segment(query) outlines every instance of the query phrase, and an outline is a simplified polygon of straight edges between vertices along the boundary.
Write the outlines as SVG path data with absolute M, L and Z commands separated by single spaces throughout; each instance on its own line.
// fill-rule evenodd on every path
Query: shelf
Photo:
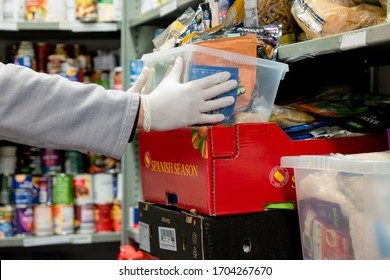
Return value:
M 43 246 L 63 244 L 88 244 L 97 243 L 116 242 L 120 242 L 120 233 L 114 232 L 110 233 L 105 233 L 83 234 L 57 235 L 42 237 L 30 236 L 22 237 L 9 237 L 0 239 L 0 247 L 24 247 Z
M 173 13 L 179 17 L 180 13 L 189 7 L 194 7 L 203 2 L 198 0 L 173 0 L 157 8 L 151 10 L 145 13 L 136 15 L 129 19 L 129 27 L 133 27 L 146 24 L 162 18 Z
M 308 41 L 300 42 L 288 45 L 280 46 L 278 50 L 278 60 L 282 61 L 308 55 L 318 55 L 366 47 L 377 45 L 383 43 L 390 43 L 390 23 L 386 23 L 371 27 L 329 36 L 322 38 L 313 39 Z
M 60 31 L 83 32 L 114 32 L 120 30 L 120 26 L 117 22 L 109 23 L 102 22 L 100 23 L 93 23 L 71 22 L 10 22 L 4 21 L 0 23 L 0 30 L 7 31 L 37 30 L 44 31 Z
M 137 243 L 139 243 L 139 228 L 136 228 L 128 227 L 127 231 L 129 238 L 133 240 Z

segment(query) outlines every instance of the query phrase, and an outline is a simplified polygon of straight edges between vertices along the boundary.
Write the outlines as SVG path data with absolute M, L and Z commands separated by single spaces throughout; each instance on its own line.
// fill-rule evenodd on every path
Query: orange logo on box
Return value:
M 276 166 L 270 171 L 269 178 L 271 184 L 276 187 L 282 187 L 286 185 L 289 180 L 289 173 L 287 169 L 279 166 Z
M 151 164 L 151 156 L 149 152 L 145 152 L 144 159 L 144 163 L 146 167 L 146 168 L 150 168 Z

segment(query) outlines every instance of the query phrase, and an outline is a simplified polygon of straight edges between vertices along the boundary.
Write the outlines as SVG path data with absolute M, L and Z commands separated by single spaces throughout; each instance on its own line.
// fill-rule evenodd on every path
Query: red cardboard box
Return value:
M 168 205 L 175 205 L 182 209 L 189 210 L 194 209 L 199 213 L 207 215 L 227 215 L 263 211 L 269 204 L 285 202 L 296 202 L 296 198 L 293 169 L 287 169 L 279 166 L 281 157 L 291 155 L 327 154 L 335 152 L 342 153 L 355 153 L 387 150 L 387 138 L 383 136 L 370 136 L 309 140 L 292 140 L 274 123 L 250 123 L 228 126 L 218 125 L 187 128 L 164 132 L 153 131 L 147 133 L 140 131 L 139 138 L 143 199 L 147 201 Z

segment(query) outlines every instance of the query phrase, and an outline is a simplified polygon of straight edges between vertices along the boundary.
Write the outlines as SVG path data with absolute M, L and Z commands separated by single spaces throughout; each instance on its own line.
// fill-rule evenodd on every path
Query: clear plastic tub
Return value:
M 390 259 L 390 166 L 389 153 L 372 153 L 370 159 L 370 154 L 342 155 L 316 156 L 287 156 L 281 158 L 281 166 L 294 169 L 303 254 L 304 259 Z
M 151 69 L 149 82 L 148 80 L 146 93 L 150 93 L 163 79 L 170 71 L 177 57 L 181 56 L 185 63 L 185 69 L 182 78 L 182 82 L 186 82 L 195 79 L 199 78 L 203 75 L 209 75 L 217 71 L 228 71 L 232 73 L 237 72 L 236 77 L 233 73 L 231 77 L 237 79 L 239 85 L 236 91 L 236 102 L 234 106 L 233 114 L 239 112 L 255 112 L 262 115 L 261 119 L 265 122 L 269 120 L 280 81 L 288 70 L 288 65 L 284 63 L 252 57 L 234 53 L 196 45 L 185 45 L 179 47 L 154 53 L 144 54 L 141 58 L 145 65 Z

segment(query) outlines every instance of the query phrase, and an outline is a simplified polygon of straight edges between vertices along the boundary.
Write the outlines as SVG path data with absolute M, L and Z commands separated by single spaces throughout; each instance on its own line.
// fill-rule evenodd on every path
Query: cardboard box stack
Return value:
M 179 54 L 184 58 L 186 65 L 183 81 L 190 81 L 192 70 L 200 65 L 204 68 L 211 66 L 238 68 L 238 80 L 245 80 L 245 91 L 262 97 L 263 122 L 251 123 L 229 123 L 207 126 L 197 126 L 164 132 L 153 131 L 147 132 L 140 131 L 139 138 L 143 199 L 139 204 L 140 222 L 140 249 L 160 259 L 300 259 L 302 256 L 293 169 L 280 167 L 280 158 L 285 155 L 324 154 L 335 152 L 350 153 L 376 151 L 384 148 L 387 144 L 383 137 L 364 137 L 306 140 L 291 140 L 275 123 L 267 123 L 280 81 L 288 70 L 287 64 L 198 46 L 191 45 L 142 56 L 145 66 L 155 69 L 155 80 L 151 82 L 156 85 Z M 245 102 L 242 97 L 237 96 L 234 111 Z

